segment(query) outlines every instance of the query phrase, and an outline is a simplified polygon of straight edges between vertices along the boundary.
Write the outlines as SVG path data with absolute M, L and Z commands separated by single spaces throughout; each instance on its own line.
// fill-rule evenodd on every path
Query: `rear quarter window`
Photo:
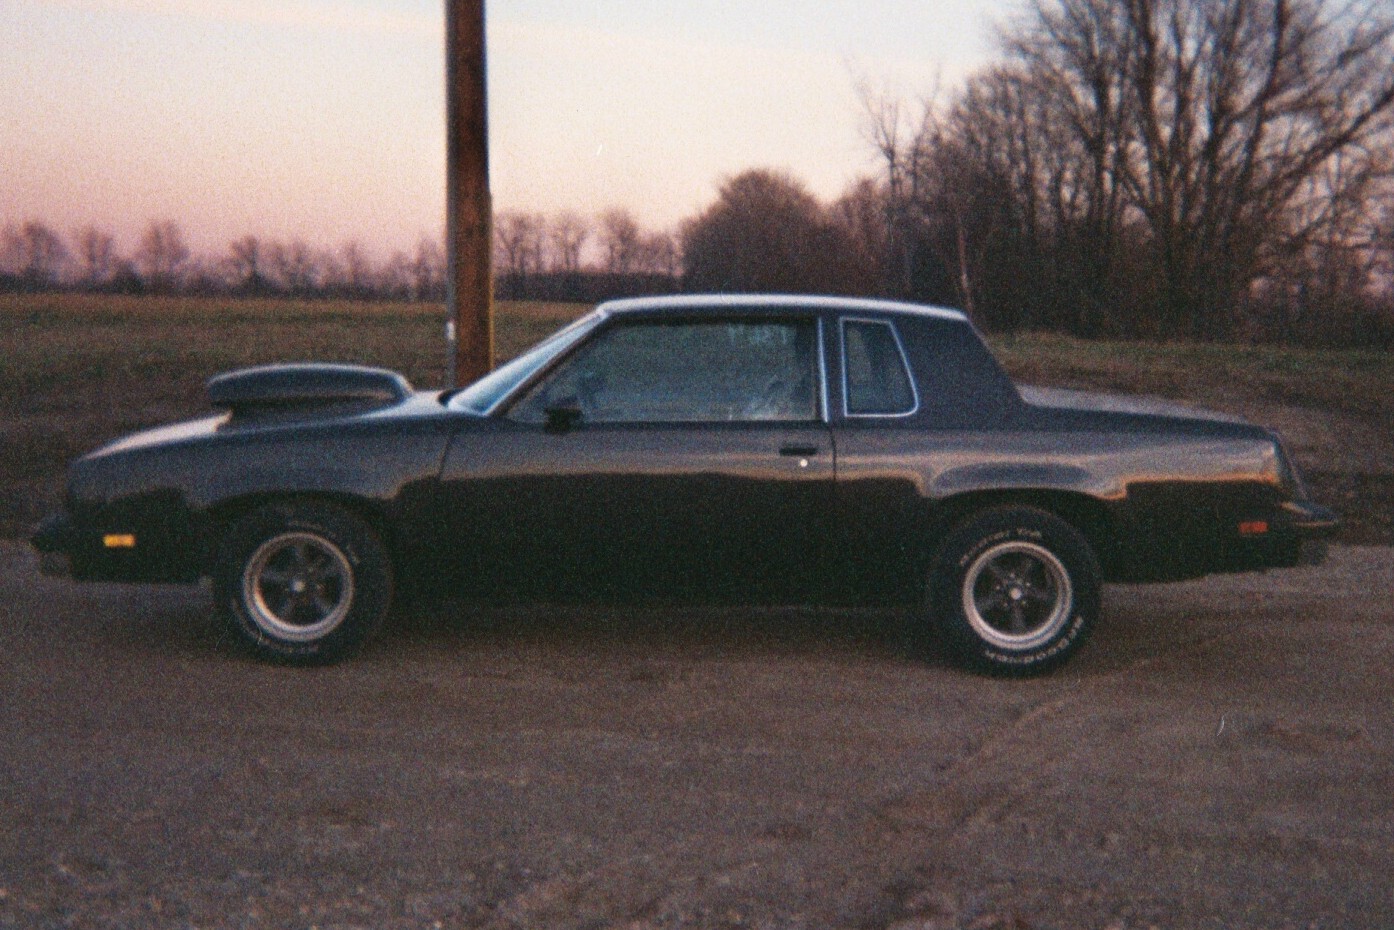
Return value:
M 844 382 L 844 398 L 847 415 L 855 417 L 908 416 L 916 411 L 918 400 L 903 346 L 894 326 L 890 321 L 844 319 L 841 324 Z

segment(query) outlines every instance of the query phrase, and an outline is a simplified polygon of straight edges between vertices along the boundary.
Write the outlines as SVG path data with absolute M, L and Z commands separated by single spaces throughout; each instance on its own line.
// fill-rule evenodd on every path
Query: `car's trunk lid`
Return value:
M 1218 422 L 1247 425 L 1249 421 L 1239 416 L 1187 405 L 1150 396 L 1114 394 L 1025 385 L 1017 387 L 1023 400 L 1033 406 L 1059 410 L 1105 412 Z

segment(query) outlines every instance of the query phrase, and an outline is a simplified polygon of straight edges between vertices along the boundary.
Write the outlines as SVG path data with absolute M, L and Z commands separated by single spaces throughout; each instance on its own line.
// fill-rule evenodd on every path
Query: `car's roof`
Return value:
M 601 304 L 596 310 L 607 315 L 642 313 L 674 313 L 687 314 L 716 313 L 752 309 L 783 310 L 823 310 L 842 313 L 888 313 L 911 314 L 966 323 L 966 316 L 960 311 L 935 306 L 880 299 L 805 295 L 743 294 L 697 294 L 631 298 L 611 301 Z

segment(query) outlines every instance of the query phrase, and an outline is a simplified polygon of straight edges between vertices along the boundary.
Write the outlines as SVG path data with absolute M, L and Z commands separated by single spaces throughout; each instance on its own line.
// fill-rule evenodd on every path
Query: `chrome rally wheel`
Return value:
M 964 517 L 942 538 L 930 561 L 926 587 L 926 626 L 938 633 L 956 658 L 968 665 L 1000 675 L 1035 675 L 1060 665 L 1085 642 L 1098 616 L 1101 593 L 1101 574 L 1096 556 L 1085 537 L 1072 525 L 1049 511 L 1029 506 L 1001 506 L 980 511 Z
M 340 625 L 352 606 L 355 590 L 353 569 L 344 553 L 332 542 L 315 534 L 301 531 L 286 533 L 269 539 L 253 552 L 242 575 L 242 595 L 251 620 L 270 636 L 290 642 L 308 642 L 323 638 Z
M 242 642 L 262 658 L 300 665 L 333 662 L 351 653 L 380 625 L 390 606 L 393 589 L 393 567 L 387 550 L 369 524 L 353 511 L 326 501 L 287 501 L 269 504 L 242 515 L 226 528 L 214 572 L 215 597 L 221 613 Z
M 984 641 L 1005 649 L 1021 650 L 1033 648 L 1053 638 L 1068 621 L 1073 611 L 1073 587 L 1067 569 L 1049 549 L 1031 542 L 1017 541 L 994 546 L 981 554 L 969 567 L 963 582 L 963 610 L 968 622 Z

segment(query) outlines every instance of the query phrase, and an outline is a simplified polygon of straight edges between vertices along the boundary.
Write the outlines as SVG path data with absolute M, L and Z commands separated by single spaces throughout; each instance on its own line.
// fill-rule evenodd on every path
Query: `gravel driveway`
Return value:
M 26 548 L 3 541 L 0 555 L 0 928 L 766 927 L 771 928 L 1224 928 L 1386 928 L 1394 926 L 1394 687 L 1394 548 L 1337 548 L 1325 567 L 1155 587 L 1111 586 L 1096 637 L 1068 667 L 1045 680 L 987 680 L 898 652 L 899 613 L 732 608 L 452 606 L 400 621 L 354 662 L 326 669 L 288 670 L 246 660 L 212 621 L 206 589 L 87 586 L 41 578 Z

